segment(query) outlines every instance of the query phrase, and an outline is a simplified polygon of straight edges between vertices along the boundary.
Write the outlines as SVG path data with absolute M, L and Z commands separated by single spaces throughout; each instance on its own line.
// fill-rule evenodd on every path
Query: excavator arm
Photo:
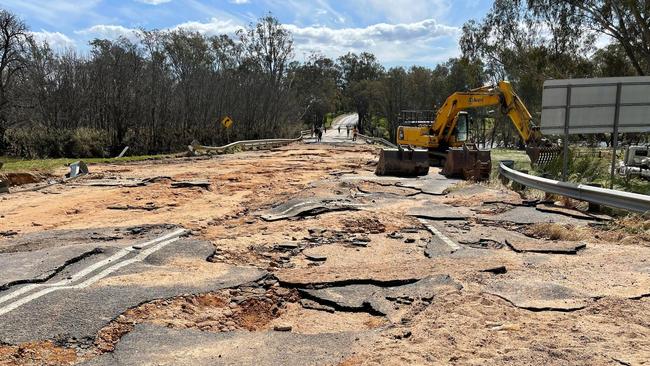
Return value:
M 515 128 L 525 143 L 528 143 L 539 139 L 539 133 L 532 130 L 532 116 L 516 93 L 514 92 L 510 83 L 505 81 L 500 81 L 496 87 L 488 86 L 475 89 L 465 92 L 456 92 L 449 97 L 438 111 L 435 121 L 431 127 L 431 131 L 436 135 L 438 141 L 450 141 L 457 121 L 457 117 L 460 112 L 468 109 L 475 108 L 495 106 L 500 106 L 501 112 L 509 117 Z

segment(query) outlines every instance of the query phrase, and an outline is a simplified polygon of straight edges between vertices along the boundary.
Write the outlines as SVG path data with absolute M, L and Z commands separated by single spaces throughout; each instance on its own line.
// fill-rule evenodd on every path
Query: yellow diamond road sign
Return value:
M 226 128 L 230 128 L 232 126 L 233 122 L 233 121 L 228 115 L 221 120 L 221 124 Z

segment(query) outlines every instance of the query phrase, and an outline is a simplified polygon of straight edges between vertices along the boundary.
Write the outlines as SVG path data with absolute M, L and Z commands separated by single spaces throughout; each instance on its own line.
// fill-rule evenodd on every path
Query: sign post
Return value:
M 613 189 L 615 169 L 617 158 L 617 150 L 618 138 L 619 124 L 621 104 L 621 94 L 622 84 L 618 82 L 617 86 L 616 97 L 616 105 L 614 121 L 613 129 L 612 142 L 612 158 L 610 176 L 610 189 Z
M 233 120 L 228 116 L 226 116 L 222 118 L 221 121 L 222 126 L 226 129 L 227 139 L 227 143 L 230 143 L 229 134 L 229 130 L 232 126 L 233 124 Z
M 569 129 L 571 97 L 571 86 L 568 86 L 566 93 L 566 105 L 564 125 L 563 146 L 563 157 L 562 176 L 562 180 L 566 182 L 568 175 L 568 162 L 569 140 Z

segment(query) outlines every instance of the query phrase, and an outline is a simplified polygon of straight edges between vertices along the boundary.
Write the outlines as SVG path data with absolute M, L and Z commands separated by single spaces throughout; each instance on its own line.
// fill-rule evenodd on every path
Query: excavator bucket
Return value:
M 429 170 L 429 158 L 427 150 L 413 149 L 381 149 L 379 160 L 376 170 L 376 174 L 380 176 L 386 175 L 404 177 L 411 177 L 427 175 Z
M 526 152 L 530 159 L 532 164 L 539 166 L 543 166 L 549 163 L 555 159 L 561 152 L 561 147 L 549 145 L 549 146 L 526 146 Z
M 448 151 L 446 161 L 441 173 L 448 177 L 460 177 L 467 180 L 481 181 L 489 179 L 491 168 L 491 158 L 490 151 L 480 149 L 474 144 L 467 144 L 460 148 L 450 148 Z

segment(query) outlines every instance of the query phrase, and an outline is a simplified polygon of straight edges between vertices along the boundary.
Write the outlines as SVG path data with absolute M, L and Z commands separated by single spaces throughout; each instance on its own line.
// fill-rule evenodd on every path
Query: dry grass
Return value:
M 631 234 L 650 235 L 650 218 L 645 215 L 638 215 L 629 215 L 614 221 L 610 226 L 612 230 L 621 230 L 627 233 Z
M 527 228 L 526 234 L 535 237 L 552 240 L 571 241 L 578 241 L 585 240 L 601 242 L 617 243 L 623 245 L 637 245 L 650 246 L 650 219 L 644 218 L 638 215 L 630 215 L 622 218 L 614 220 L 602 227 L 576 226 L 566 224 L 546 223 L 533 224 Z
M 565 225 L 554 223 L 538 223 L 530 226 L 527 231 L 527 234 L 534 237 L 552 240 L 569 241 L 578 241 L 593 238 L 593 229 L 586 227 L 576 227 L 572 225 Z

